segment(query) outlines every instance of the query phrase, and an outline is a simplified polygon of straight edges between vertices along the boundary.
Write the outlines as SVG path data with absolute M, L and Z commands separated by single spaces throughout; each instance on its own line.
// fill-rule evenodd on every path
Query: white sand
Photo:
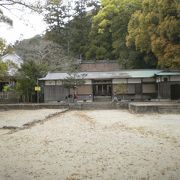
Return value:
M 25 124 L 40 120 L 43 120 L 49 116 L 53 115 L 54 114 L 59 113 L 65 110 L 66 109 L 40 109 L 36 110 L 17 110 L 1 111 L 0 114 L 0 128 L 5 127 L 3 126 L 10 127 L 21 127 Z
M 90 179 L 97 180 L 114 180 L 139 179 L 144 180 L 148 179 L 157 180 L 178 180 L 180 176 L 180 115 L 160 115 L 156 114 L 150 115 L 137 115 L 131 114 L 126 111 L 114 110 L 96 110 L 94 111 L 71 111 L 54 118 L 42 124 L 38 124 L 34 127 L 10 134 L 1 133 L 4 130 L 0 130 L 0 178 L 2 180 L 66 180 Z

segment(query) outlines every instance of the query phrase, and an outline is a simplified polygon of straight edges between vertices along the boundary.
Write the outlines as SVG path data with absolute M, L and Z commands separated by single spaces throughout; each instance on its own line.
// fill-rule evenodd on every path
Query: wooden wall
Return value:
M 159 90 L 160 98 L 165 99 L 171 99 L 171 85 L 173 85 L 180 84 L 180 82 L 174 82 L 176 81 L 172 82 L 174 81 L 170 82 L 161 82 L 159 85 Z
M 52 101 L 60 101 L 65 100 L 65 97 L 69 95 L 69 91 L 68 89 L 63 87 L 64 86 L 51 85 L 47 85 L 49 86 L 45 86 L 44 89 L 44 100 L 45 102 Z
M 77 92 L 79 94 L 91 94 L 92 96 L 92 85 L 82 85 L 84 86 L 79 86 Z

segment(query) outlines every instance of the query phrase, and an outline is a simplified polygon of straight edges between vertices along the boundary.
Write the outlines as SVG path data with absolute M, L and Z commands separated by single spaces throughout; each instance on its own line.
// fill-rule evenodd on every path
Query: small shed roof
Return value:
M 109 79 L 126 78 L 151 78 L 155 76 L 157 74 L 163 71 L 161 70 L 157 70 L 147 69 L 145 70 L 122 70 L 118 71 L 102 72 L 80 72 L 75 74 L 75 76 L 77 79 L 82 77 L 85 79 Z M 38 80 L 45 80 L 43 81 L 50 80 L 62 80 L 67 78 L 70 77 L 70 74 L 63 72 L 57 72 L 53 73 L 49 73 L 46 75 L 47 76 Z
M 6 63 L 8 63 L 8 74 L 11 76 L 14 76 L 16 73 L 18 69 L 19 68 L 20 68 L 23 62 L 23 61 L 14 51 L 13 53 L 9 53 L 1 57 L 2 61 Z M 16 65 L 17 66 L 11 66 L 9 63 L 10 62 Z
M 178 76 L 179 75 L 180 77 L 180 72 L 162 72 L 155 74 L 158 76 Z

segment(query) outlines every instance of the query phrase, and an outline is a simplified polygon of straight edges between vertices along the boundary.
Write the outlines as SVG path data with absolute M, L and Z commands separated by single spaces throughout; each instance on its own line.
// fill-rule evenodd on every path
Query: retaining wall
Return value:
M 180 103 L 171 103 L 163 104 L 165 103 L 159 104 L 160 103 L 154 104 L 150 104 L 152 103 L 146 104 L 148 103 L 143 104 L 133 103 L 129 103 L 129 111 L 132 113 L 137 113 L 141 114 L 148 113 L 166 113 L 170 114 L 171 113 L 180 114 Z
M 0 104 L 0 110 L 10 110 L 14 109 L 16 110 L 25 109 L 29 110 L 42 109 L 42 108 L 47 109 L 61 109 L 80 110 L 97 110 L 116 109 L 130 109 L 128 110 L 132 113 L 137 113 L 141 114 L 148 113 L 171 113 L 180 114 L 180 103 L 152 103 L 148 102 L 148 103 L 143 102 L 139 103 L 133 103 L 126 101 L 128 102 L 120 102 L 116 103 L 106 102 L 102 102 L 82 103 L 78 103 L 62 104 L 58 103 L 54 104 L 44 104 L 46 103 L 40 104 Z

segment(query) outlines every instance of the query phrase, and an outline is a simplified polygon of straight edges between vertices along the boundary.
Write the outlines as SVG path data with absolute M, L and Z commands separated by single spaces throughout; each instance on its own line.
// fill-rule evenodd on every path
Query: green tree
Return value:
M 7 73 L 8 68 L 7 64 L 3 62 L 0 60 L 0 78 L 4 77 Z
M 7 75 L 8 68 L 8 64 L 4 62 L 1 61 L 1 58 L 0 60 L 0 78 L 5 77 L 3 76 Z M 5 52 L 7 48 L 5 42 L 1 37 L 0 40 L 0 55 L 3 55 Z
M 158 66 L 162 68 L 180 69 L 180 30 L 179 32 L 180 26 L 180 4 L 179 0 L 143 0 L 143 6 L 142 11 L 137 11 L 132 15 L 129 23 L 128 28 L 127 45 L 130 47 L 135 46 L 137 50 L 148 54 L 152 52 L 158 59 Z
M 85 74 L 79 74 L 79 66 L 75 64 L 71 64 L 73 65 L 69 66 L 68 71 L 68 77 L 64 80 L 63 84 L 64 82 L 65 87 L 69 88 L 70 89 L 74 89 L 78 86 L 83 85 L 85 83 L 84 78 L 87 75 Z
M 102 18 L 101 14 L 103 14 L 103 8 L 105 5 L 103 0 L 101 3 L 101 7 L 95 8 L 97 9 L 93 15 L 91 30 L 89 34 L 89 42 L 86 54 L 86 59 L 93 59 L 97 60 L 106 59 L 113 59 L 115 58 L 111 57 L 112 45 L 112 33 L 109 31 L 108 26 L 104 27 L 103 26 L 103 31 L 100 27 L 100 25 Z
M 91 32 L 90 30 L 89 36 L 89 40 L 88 47 L 86 53 L 86 59 L 102 60 L 105 59 L 114 59 L 114 58 L 111 52 L 112 52 L 112 36 L 111 32 L 109 32 L 107 28 L 105 29 L 104 29 L 103 33 L 99 33 L 99 29 L 98 26 L 99 22 L 95 21 L 94 21 L 92 25 Z
M 89 0 L 80 0 L 82 1 L 76 0 L 75 2 L 74 13 L 72 21 L 69 22 L 69 26 L 71 30 L 71 50 L 76 57 L 82 59 L 84 59 L 85 58 L 86 46 L 88 42 L 88 37 L 91 27 L 91 21 L 92 13 L 91 12 L 87 12 L 87 8 L 89 4 Z
M 35 89 L 34 89 L 37 83 L 38 78 L 40 78 L 44 76 L 47 72 L 47 67 L 45 65 L 36 63 L 33 61 L 28 61 L 24 63 L 19 70 L 18 80 L 16 86 L 16 90 L 23 96 L 24 96 L 26 102 L 31 102 L 36 98 L 34 98 L 36 94 Z
M 73 95 L 77 95 L 77 90 L 78 86 L 82 86 L 85 82 L 84 77 L 85 79 L 86 75 L 85 73 L 79 73 L 79 66 L 75 64 L 71 64 L 73 65 L 69 66 L 68 73 L 68 77 L 65 79 L 64 79 L 63 83 L 65 87 L 69 89 L 69 91 L 70 93 L 72 89 L 73 91 Z M 73 101 L 74 99 L 76 97 L 73 97 Z
M 87 59 L 107 59 L 118 60 L 122 67 L 127 68 L 142 68 L 153 67 L 154 65 L 153 63 L 149 64 L 146 60 L 147 59 L 145 54 L 138 51 L 133 47 L 129 48 L 126 45 L 126 38 L 128 31 L 128 25 L 130 18 L 133 13 L 141 8 L 141 0 L 102 0 L 102 6 L 100 10 L 97 15 L 93 19 L 93 24 L 90 35 L 91 42 L 90 42 L 88 50 L 86 54 Z
M 65 50 L 67 47 L 66 31 L 65 24 L 65 20 L 67 16 L 67 9 L 65 5 L 64 6 L 61 0 L 55 0 L 57 1 L 51 0 L 49 0 L 46 6 L 46 10 L 47 12 L 44 19 L 48 25 L 48 28 L 46 32 L 46 38 L 55 42 L 56 43 L 57 43 L 64 47 Z
M 3 55 L 6 49 L 6 45 L 4 40 L 1 38 L 0 39 L 0 55 Z
M 61 1 L 50 1 L 50 2 L 47 8 L 47 13 L 45 17 L 45 19 L 48 25 L 48 29 L 46 33 L 46 38 L 55 42 L 59 44 L 66 50 L 67 54 L 78 58 L 83 58 L 85 57 L 85 53 L 87 50 L 87 46 L 89 39 L 88 40 L 90 30 L 91 28 L 92 21 L 92 17 L 98 7 L 97 0 L 92 0 L 90 3 L 89 0 L 84 0 L 78 1 L 76 0 L 74 6 L 72 6 L 69 2 L 68 5 L 64 5 Z M 87 11 L 87 8 L 92 9 L 89 11 Z

